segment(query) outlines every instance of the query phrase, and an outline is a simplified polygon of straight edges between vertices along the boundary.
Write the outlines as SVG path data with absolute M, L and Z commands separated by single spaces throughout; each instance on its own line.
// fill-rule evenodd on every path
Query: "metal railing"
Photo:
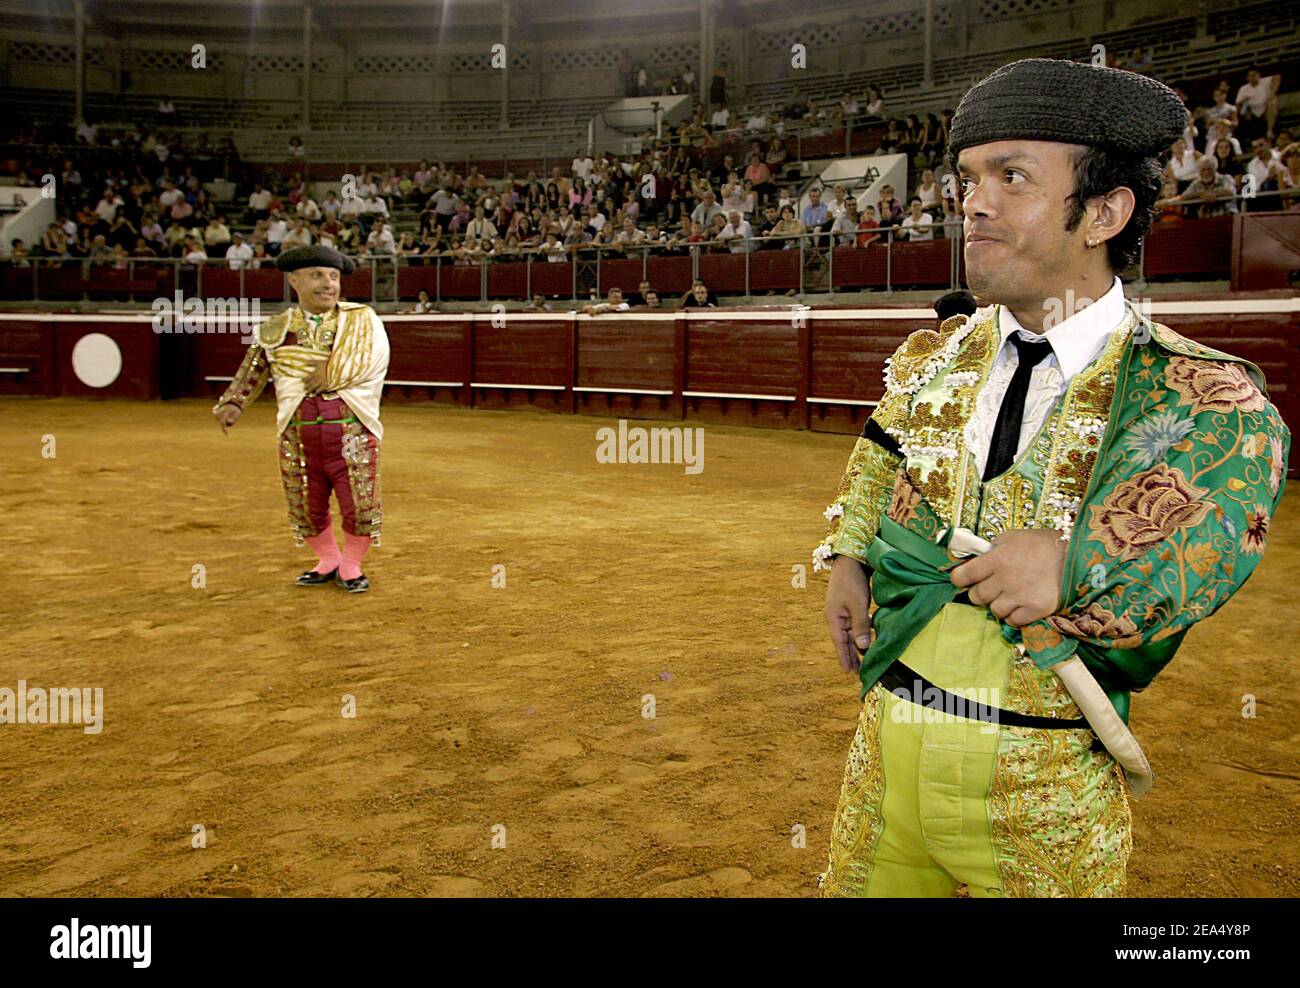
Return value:
M 743 257 L 743 298 L 752 299 L 754 290 L 789 291 L 782 285 L 755 284 L 753 257 L 776 251 L 798 251 L 798 297 L 821 292 L 879 290 L 889 297 L 896 289 L 894 255 L 904 237 L 904 228 L 892 225 L 851 231 L 809 231 L 804 233 L 693 241 L 676 237 L 653 242 L 534 244 L 505 251 L 470 254 L 448 248 L 416 253 L 363 253 L 355 256 L 361 270 L 368 274 L 370 299 L 379 304 L 399 304 L 411 300 L 415 293 L 402 290 L 400 271 L 414 267 L 435 268 L 431 302 L 519 300 L 520 292 L 494 296 L 489 290 L 489 273 L 495 265 L 523 264 L 525 300 L 533 296 L 535 264 L 551 265 L 547 255 L 559 251 L 570 266 L 567 294 L 575 301 L 604 294 L 610 262 L 634 260 L 641 263 L 640 280 L 647 281 L 652 258 L 689 257 L 691 280 L 700 278 L 702 257 L 725 255 Z M 215 258 L 192 261 L 168 257 L 57 257 L 37 254 L 20 261 L 0 261 L 3 298 L 22 301 L 102 300 L 103 295 L 124 296 L 127 302 L 144 302 L 164 291 L 206 298 L 205 273 L 215 270 L 238 272 L 236 298 L 248 295 L 250 273 L 274 267 L 274 257 L 237 261 Z M 884 287 L 837 281 L 835 271 L 837 248 L 884 251 Z M 960 288 L 961 224 L 951 217 L 932 224 L 930 240 L 948 243 L 947 286 Z M 1276 198 L 1278 207 L 1300 203 L 1300 188 L 1223 196 L 1212 208 L 1257 204 L 1250 212 L 1278 212 L 1257 207 Z M 468 268 L 479 270 L 478 298 L 444 292 L 445 271 Z M 275 289 L 261 283 L 254 295 L 269 302 L 292 302 L 287 276 L 282 274 Z M 1136 271 L 1139 291 L 1146 286 L 1146 242 L 1144 238 Z M 1186 210 L 1196 212 L 1202 201 L 1170 198 L 1160 204 L 1178 203 Z M 120 283 L 101 276 L 104 271 L 122 272 Z M 18 286 L 30 278 L 31 293 L 21 293 Z M 227 293 L 234 285 L 224 280 L 220 290 Z M 869 241 L 858 247 L 859 237 Z

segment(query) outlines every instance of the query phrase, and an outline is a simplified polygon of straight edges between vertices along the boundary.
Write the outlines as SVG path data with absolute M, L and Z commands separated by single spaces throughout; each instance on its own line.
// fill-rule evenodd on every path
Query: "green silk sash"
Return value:
M 860 676 L 863 697 L 927 624 L 960 593 L 945 570 L 955 565 L 944 550 L 945 542 L 933 543 L 885 516 L 866 556 L 872 570 L 872 597 L 878 606 L 872 620 L 876 638 L 861 659 Z M 1077 653 L 1096 678 L 1119 715 L 1127 724 L 1131 696 L 1126 682 L 1147 682 L 1152 668 L 1159 669 L 1173 656 L 1186 631 L 1135 649 L 1102 648 L 1088 641 L 1078 641 Z M 1000 621 L 1002 638 L 1012 645 L 1021 643 L 1020 629 Z M 965 684 L 940 684 L 955 689 Z

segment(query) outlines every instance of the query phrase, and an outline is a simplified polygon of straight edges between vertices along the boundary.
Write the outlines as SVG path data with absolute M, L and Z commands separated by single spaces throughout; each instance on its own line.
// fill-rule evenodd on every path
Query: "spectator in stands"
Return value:
M 928 168 L 922 171 L 920 180 L 915 189 L 915 194 L 921 201 L 923 210 L 937 220 L 942 217 L 942 205 L 939 185 L 935 180 L 933 170 Z
M 881 90 L 876 85 L 869 85 L 867 89 L 866 105 L 864 109 L 864 118 L 863 122 L 871 124 L 883 122 L 886 110 Z
M 203 249 L 197 237 L 186 237 L 182 258 L 185 264 L 199 266 L 206 262 L 208 258 L 207 254 Z
M 613 236 L 611 242 L 614 246 L 626 249 L 628 247 L 640 244 L 644 241 L 644 234 L 636 227 L 635 220 L 630 217 L 625 217 L 620 224 L 620 228 Z
M 363 201 L 358 195 L 351 195 L 343 197 L 338 212 L 340 222 L 360 224 L 363 206 Z
M 877 208 L 879 216 L 879 222 L 882 227 L 891 227 L 901 224 L 903 217 L 903 209 L 902 204 L 895 194 L 893 184 L 886 184 L 881 187 Z
M 830 231 L 835 235 L 835 243 L 842 246 L 850 246 L 854 244 L 861 220 L 856 198 L 849 196 L 845 202 L 845 208 L 836 215 Z
M 471 218 L 469 200 L 460 200 L 457 205 L 455 213 L 452 217 L 448 225 L 448 232 L 462 235 Z
M 299 159 L 304 158 L 306 151 L 302 140 L 299 136 L 290 137 L 289 144 L 289 153 L 292 158 Z
M 1244 168 L 1238 157 L 1235 140 L 1228 138 L 1221 138 L 1214 147 L 1213 153 L 1209 156 L 1214 160 L 1217 172 L 1222 175 L 1227 175 L 1236 182 L 1244 172 Z M 1198 160 L 1198 176 L 1199 174 L 1199 158 Z
M 688 292 L 684 294 L 678 304 L 678 308 L 692 308 L 717 307 L 718 302 L 703 280 L 696 279 Z
M 933 218 L 922 210 L 922 200 L 914 195 L 910 202 L 910 213 L 903 219 L 898 233 L 902 239 L 912 242 L 929 241 L 934 239 Z
M 1222 84 L 1214 90 L 1214 105 L 1199 112 L 1206 122 L 1206 151 L 1215 146 L 1219 139 L 1225 137 L 1231 138 L 1239 125 L 1238 114 L 1236 107 L 1227 102 L 1228 90 L 1226 84 Z M 1238 144 L 1236 153 L 1241 154 Z
M 336 237 L 336 248 L 346 253 L 355 253 L 363 242 L 363 237 L 360 227 L 356 222 L 343 222 Z
M 1207 156 L 1202 158 L 1199 164 L 1198 178 L 1192 182 L 1180 197 L 1181 202 L 1197 205 L 1197 216 L 1204 217 L 1235 214 L 1238 210 L 1234 197 L 1236 192 L 1234 183 L 1228 176 L 1219 174 L 1213 157 Z
M 1259 198 L 1264 193 L 1272 193 L 1279 190 L 1280 175 L 1284 169 L 1278 152 L 1272 148 L 1271 143 L 1267 137 L 1262 136 L 1256 138 L 1253 143 L 1254 153 L 1245 166 L 1245 174 L 1253 180 L 1252 194 L 1245 204 L 1246 208 L 1251 211 L 1264 211 L 1278 209 L 1277 196 L 1269 195 Z
M 714 110 L 710 118 L 710 130 L 716 133 L 727 129 L 730 123 L 731 115 L 729 110 L 723 102 L 716 102 L 714 105 Z
M 631 306 L 623 299 L 622 289 L 616 286 L 610 288 L 605 302 L 586 305 L 581 311 L 590 316 L 611 312 L 627 311 Z
M 1150 76 L 1155 68 L 1152 56 L 1139 44 L 1132 49 L 1127 59 L 1119 67 L 1138 74 Z
M 696 77 L 691 66 L 686 63 L 680 77 L 682 85 L 682 92 L 688 94 L 695 92 L 696 81 Z
M 132 256 L 138 258 L 156 258 L 158 253 L 143 237 L 137 238 L 136 243 L 131 253 Z
M 864 209 L 858 224 L 858 233 L 853 246 L 860 248 L 866 248 L 880 239 L 879 235 L 871 232 L 878 229 L 880 225 L 876 216 L 876 211 L 874 206 L 867 204 Z
M 887 123 L 886 130 L 881 136 L 875 154 L 883 154 L 900 153 L 904 135 L 899 125 L 897 118 L 890 118 Z
M 137 228 L 128 220 L 125 212 L 120 212 L 109 227 L 106 238 L 110 246 L 121 246 L 125 248 L 133 244 L 139 235 Z
M 567 258 L 567 253 L 565 247 L 560 241 L 555 232 L 549 232 L 539 250 L 547 263 L 563 263 Z
M 245 241 L 242 233 L 236 231 L 231 234 L 231 242 L 225 254 L 226 261 L 230 270 L 239 270 L 247 266 L 254 256 L 254 251 Z
M 474 240 L 481 240 L 485 238 L 494 239 L 498 236 L 499 232 L 495 224 L 487 218 L 483 205 L 477 205 L 474 210 L 474 218 L 467 224 L 466 235 Z
M 432 211 L 434 220 L 443 233 L 448 232 L 450 223 L 461 203 L 460 197 L 453 192 L 449 184 L 444 183 L 430 199 L 426 207 L 426 211 Z
M 1157 201 L 1157 215 L 1153 221 L 1153 226 L 1167 225 L 1181 221 L 1183 217 L 1183 209 L 1178 182 L 1172 173 L 1166 172 L 1163 176 L 1160 197 Z
M 68 256 L 68 239 L 66 231 L 57 223 L 50 223 L 43 235 L 40 246 L 42 256 L 60 258 Z
M 764 161 L 767 166 L 772 177 L 771 181 L 775 183 L 787 159 L 787 152 L 782 139 L 774 136 L 769 143 L 768 148 L 764 156 Z
M 203 240 L 210 257 L 221 257 L 225 255 L 232 240 L 231 232 L 221 216 L 214 216 L 209 221 L 203 232 Z
M 268 254 L 277 255 L 280 251 L 281 245 L 289 231 L 289 226 L 283 214 L 278 212 L 272 216 L 266 230 L 266 239 Z
M 539 292 L 533 295 L 531 303 L 525 307 L 524 311 L 531 312 L 551 312 L 551 306 L 547 303 L 545 295 Z
M 260 183 L 255 185 L 254 191 L 248 196 L 248 208 L 250 217 L 254 222 L 259 219 L 269 218 L 269 210 L 272 194 Z M 163 205 L 171 205 L 164 201 Z
M 825 232 L 833 221 L 826 204 L 822 201 L 820 188 L 816 187 L 809 190 L 809 204 L 804 207 L 801 214 L 801 220 L 808 233 L 812 234 Z M 814 246 L 820 242 L 820 237 L 813 237 Z
M 909 160 L 915 158 L 920 151 L 922 140 L 922 128 L 919 118 L 914 114 L 908 114 L 904 119 L 902 130 L 902 136 L 897 149 L 901 153 L 907 154 Z
M 1175 182 L 1180 190 L 1196 178 L 1199 172 L 1198 163 L 1202 155 L 1187 143 L 1183 137 L 1175 142 L 1168 162 L 1164 170 L 1165 177 L 1171 177 Z
M 1277 114 L 1277 95 L 1280 88 L 1281 77 L 1277 74 L 1262 78 L 1257 67 L 1251 67 L 1247 73 L 1247 81 L 1238 90 L 1234 103 L 1240 119 L 1239 130 L 1243 139 L 1252 139 L 1258 136 L 1274 137 Z
M 567 195 L 567 208 L 583 209 L 591 203 L 593 195 L 592 189 L 588 185 L 587 180 L 581 176 L 577 176 Z
M 418 293 L 417 300 L 411 309 L 407 310 L 409 314 L 426 314 L 435 311 L 435 307 L 431 300 L 427 291 L 422 289 Z
M 307 222 L 318 222 L 322 217 L 323 213 L 321 208 L 314 199 L 309 196 L 305 196 L 300 199 L 295 208 L 296 215 Z
M 303 221 L 299 219 L 294 221 L 292 228 L 288 230 L 280 240 L 280 252 L 287 251 L 297 247 L 310 246 L 313 242 L 312 234 Z
M 395 241 L 392 233 L 383 217 L 376 217 L 373 227 L 366 240 L 367 252 L 373 254 L 394 254 L 396 249 Z
M 712 189 L 705 189 L 699 203 L 691 213 L 691 219 L 693 223 L 698 223 L 706 227 L 712 224 L 713 218 L 722 213 L 722 208 L 717 202 Z
M 189 233 L 186 227 L 179 223 L 173 223 L 167 227 L 164 236 L 164 250 L 168 256 L 176 257 L 183 255 L 184 241 L 188 238 Z
M 393 249 L 393 253 L 395 257 L 404 258 L 409 258 L 419 256 L 420 251 L 415 241 L 414 233 L 410 231 L 402 232 Z
M 118 212 L 122 208 L 123 202 L 114 189 L 108 188 L 103 194 L 94 211 L 104 228 L 111 226 Z
M 741 253 L 748 252 L 753 249 L 753 245 L 750 241 L 753 236 L 752 226 L 743 216 L 739 210 L 731 210 L 728 215 L 728 221 L 717 235 L 717 239 L 726 245 L 729 251 L 733 253 Z
M 781 209 L 781 219 L 772 229 L 769 236 L 779 239 L 781 246 L 785 249 L 796 249 L 799 245 L 799 239 L 807 233 L 807 226 L 803 221 L 795 216 L 793 206 L 787 205 Z
M 655 309 L 659 309 L 662 307 L 659 295 L 653 288 L 647 288 L 643 294 L 644 299 L 643 304 L 646 308 Z
M 11 242 L 9 254 L 7 259 L 12 266 L 19 268 L 29 268 L 31 265 L 29 259 L 29 251 L 25 243 L 20 239 L 16 238 Z

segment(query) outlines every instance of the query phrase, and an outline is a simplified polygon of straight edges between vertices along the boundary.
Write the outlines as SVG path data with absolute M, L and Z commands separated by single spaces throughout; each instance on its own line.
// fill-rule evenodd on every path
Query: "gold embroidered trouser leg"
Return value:
M 885 897 L 948 896 L 963 884 L 971 896 L 1110 896 L 1122 894 L 1131 841 L 1131 817 L 1123 774 L 1108 753 L 1092 751 L 1090 731 L 1018 728 L 982 723 L 923 708 L 876 685 L 866 696 L 849 756 L 832 831 L 828 868 L 822 879 L 821 895 Z M 1070 720 L 1080 715 L 1057 676 L 1016 658 L 985 609 L 951 603 L 918 635 L 901 657 L 902 662 L 939 686 L 995 707 Z

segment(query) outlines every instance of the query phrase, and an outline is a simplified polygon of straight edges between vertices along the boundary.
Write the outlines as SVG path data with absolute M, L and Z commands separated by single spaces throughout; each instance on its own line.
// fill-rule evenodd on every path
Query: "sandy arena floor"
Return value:
M 104 731 L 92 737 L 76 726 L 0 725 L 0 895 L 542 895 L 811 896 L 820 869 L 857 707 L 856 681 L 838 670 L 821 618 L 823 578 L 792 589 L 791 565 L 807 562 L 852 443 L 848 436 L 707 427 L 704 472 L 689 477 L 681 466 L 597 464 L 596 431 L 611 419 L 389 405 L 386 409 L 384 545 L 366 560 L 374 590 L 360 597 L 290 583 L 313 557 L 291 545 L 276 467 L 272 404 L 264 399 L 224 438 L 202 402 L 156 403 L 9 400 L 0 402 L 4 579 L 0 686 L 103 686 Z M 1134 722 L 1158 773 L 1155 791 L 1137 803 L 1131 895 L 1300 895 L 1300 746 L 1293 589 L 1300 580 L 1300 487 L 1284 503 L 1262 568 L 1240 597 L 1190 635 L 1178 658 L 1134 705 Z M 1241 718 L 1242 694 L 1258 696 L 1258 717 Z M 41 458 L 43 435 L 56 436 L 57 458 Z M 191 848 L 194 825 L 207 827 L 207 848 Z M 340 716 L 346 693 L 356 695 L 356 719 Z M 206 566 L 206 589 L 190 586 L 194 565 Z M 505 565 L 506 588 L 492 587 L 493 565 Z M 806 828 L 806 848 L 791 846 L 795 825 Z M 656 717 L 641 716 L 652 693 Z

